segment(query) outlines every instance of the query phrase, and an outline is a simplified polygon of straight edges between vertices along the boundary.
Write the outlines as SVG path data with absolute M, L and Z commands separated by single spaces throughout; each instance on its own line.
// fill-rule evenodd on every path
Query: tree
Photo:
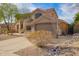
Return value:
M 79 14 L 78 12 L 75 16 L 74 23 L 75 23 L 79 22 Z
M 10 31 L 9 23 L 10 24 L 12 24 L 15 18 L 15 16 L 18 11 L 17 6 L 13 4 L 9 3 L 3 3 L 1 4 L 0 5 L 0 21 L 4 21 L 4 22 L 6 25 L 8 31 Z
M 26 13 L 20 14 L 22 13 L 18 13 L 15 15 L 16 21 L 22 20 L 28 18 L 30 18 L 32 14 L 33 13 Z M 30 20 L 31 19 L 29 19 L 29 20 Z
M 79 33 L 79 12 L 75 14 L 74 21 L 74 31 L 75 33 Z

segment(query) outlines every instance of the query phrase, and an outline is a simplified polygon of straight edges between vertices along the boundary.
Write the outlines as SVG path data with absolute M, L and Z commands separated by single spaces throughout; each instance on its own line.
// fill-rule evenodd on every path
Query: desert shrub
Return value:
M 52 41 L 53 36 L 51 32 L 47 31 L 40 30 L 42 31 L 29 32 L 27 36 L 27 37 L 29 40 L 30 41 L 35 44 L 39 46 L 45 46 L 47 44 L 52 42 L 53 40 Z

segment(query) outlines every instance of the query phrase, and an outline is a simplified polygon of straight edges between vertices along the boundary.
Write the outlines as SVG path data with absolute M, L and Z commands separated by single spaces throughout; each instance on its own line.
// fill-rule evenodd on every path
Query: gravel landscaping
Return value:
M 47 48 L 43 48 L 49 53 L 46 55 L 51 56 L 79 56 L 79 48 L 77 47 L 64 47 L 56 46 L 58 47 Z
M 55 47 L 47 48 L 43 47 L 45 48 L 33 47 L 29 47 L 16 52 L 14 53 L 19 55 L 22 56 L 79 56 L 79 48 L 77 47 L 57 47 L 59 46 Z
M 77 44 L 79 42 L 79 36 L 78 36 L 72 35 L 74 36 L 61 36 L 57 39 L 53 39 L 52 44 L 47 45 L 47 46 L 35 48 L 33 47 L 23 49 L 16 52 L 15 53 L 19 55 L 25 56 L 29 55 L 28 56 L 32 55 L 39 56 L 37 55 L 48 56 L 79 56 L 79 44 Z M 40 51 L 43 53 L 38 52 Z M 75 44 L 73 43 L 77 43 Z

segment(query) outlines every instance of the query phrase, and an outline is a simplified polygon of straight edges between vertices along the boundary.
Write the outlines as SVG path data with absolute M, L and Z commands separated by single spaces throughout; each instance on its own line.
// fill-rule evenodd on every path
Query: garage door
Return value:
M 53 27 L 52 24 L 46 23 L 42 24 L 39 24 L 35 25 L 35 29 L 38 30 L 44 30 L 53 31 Z

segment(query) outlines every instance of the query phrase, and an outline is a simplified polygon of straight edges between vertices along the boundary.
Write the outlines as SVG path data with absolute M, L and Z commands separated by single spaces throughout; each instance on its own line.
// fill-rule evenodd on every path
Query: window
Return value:
M 31 26 L 27 26 L 26 29 L 27 30 L 31 30 Z
M 35 18 L 37 18 L 41 16 L 43 14 L 39 13 L 36 13 L 35 16 Z

